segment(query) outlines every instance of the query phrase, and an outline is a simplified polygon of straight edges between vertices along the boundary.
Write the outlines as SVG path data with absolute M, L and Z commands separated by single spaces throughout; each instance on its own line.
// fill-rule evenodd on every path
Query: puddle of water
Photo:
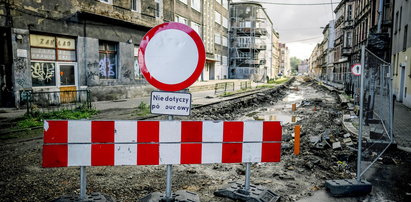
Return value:
M 300 119 L 298 117 L 286 114 L 259 114 L 259 116 L 253 116 L 254 120 L 258 120 L 273 121 L 279 121 L 283 123 L 283 124 L 295 122 Z
M 303 96 L 301 95 L 299 95 L 295 93 L 291 93 L 285 97 L 282 101 L 287 102 L 294 102 L 298 101 L 303 100 Z

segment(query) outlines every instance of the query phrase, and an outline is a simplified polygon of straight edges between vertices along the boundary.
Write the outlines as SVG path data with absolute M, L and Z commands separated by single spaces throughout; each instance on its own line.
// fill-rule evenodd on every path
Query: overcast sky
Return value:
M 253 0 L 261 3 L 266 10 L 272 21 L 274 26 L 274 29 L 278 31 L 280 35 L 280 42 L 286 43 L 290 51 L 290 57 L 295 56 L 301 59 L 307 59 L 311 53 L 316 44 L 322 40 L 322 33 L 323 29 L 320 27 L 325 27 L 333 17 L 332 12 L 341 0 Z M 297 5 L 277 5 L 272 3 L 301 4 L 326 3 L 326 5 L 303 5 L 305 6 Z M 234 2 L 246 2 L 246 0 L 234 0 Z M 333 6 L 331 8 L 331 2 L 333 2 Z

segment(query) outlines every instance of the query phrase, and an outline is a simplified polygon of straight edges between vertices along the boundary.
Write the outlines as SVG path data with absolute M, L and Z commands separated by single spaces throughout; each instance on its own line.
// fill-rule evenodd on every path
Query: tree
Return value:
M 298 71 L 298 65 L 301 64 L 302 60 L 294 56 L 290 58 L 290 62 L 291 70 L 294 71 Z

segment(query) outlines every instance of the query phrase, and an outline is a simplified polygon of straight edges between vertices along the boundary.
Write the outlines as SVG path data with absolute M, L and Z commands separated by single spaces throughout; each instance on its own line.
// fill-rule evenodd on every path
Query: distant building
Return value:
M 280 66 L 280 56 L 279 37 L 279 33 L 275 30 L 273 28 L 272 35 L 272 66 L 269 70 L 269 74 L 268 75 L 270 79 L 272 79 L 278 77 L 279 70 Z
M 335 28 L 334 56 L 334 65 L 332 73 L 332 82 L 343 83 L 344 81 L 344 74 L 349 71 L 352 52 L 353 52 L 353 41 L 354 31 L 353 33 L 354 25 L 354 18 L 355 0 L 342 0 L 338 5 L 335 10 L 336 15 Z
M 411 26 L 411 1 L 407 0 L 399 0 L 395 2 L 394 15 L 392 45 L 392 61 L 393 87 L 394 93 L 396 97 L 397 101 L 403 102 L 404 105 L 411 108 L 411 32 L 409 27 Z
M 202 13 L 202 17 L 204 24 L 204 29 L 203 40 L 205 45 L 206 51 L 206 64 L 203 73 L 200 78 L 202 80 L 211 80 L 228 79 L 228 29 L 229 25 L 228 18 L 229 14 L 228 7 L 228 0 L 204 0 L 203 11 L 198 11 L 201 16 Z
M 230 4 L 230 20 L 231 24 L 230 33 L 230 58 L 229 77 L 239 79 L 251 79 L 257 82 L 262 82 L 266 81 L 269 72 L 268 71 L 272 66 L 272 41 L 271 32 L 273 29 L 272 22 L 267 14 L 261 4 L 253 2 L 241 2 L 239 3 L 234 3 Z
M 322 74 L 322 63 L 323 47 L 322 43 L 318 43 L 314 48 L 310 56 L 309 61 L 309 74 L 310 76 L 318 79 L 322 79 L 324 78 L 321 78 Z
M 289 55 L 289 51 L 287 45 L 283 43 L 279 43 L 280 53 L 279 55 L 280 59 L 279 75 L 282 75 L 287 76 L 291 75 L 291 68 Z
M 301 61 L 302 62 L 298 65 L 297 70 L 298 68 L 298 74 L 304 75 L 308 75 L 309 71 L 309 60 L 308 59 Z

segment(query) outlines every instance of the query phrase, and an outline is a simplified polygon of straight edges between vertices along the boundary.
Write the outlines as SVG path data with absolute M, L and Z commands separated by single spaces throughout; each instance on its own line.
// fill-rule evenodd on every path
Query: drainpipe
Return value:
M 378 16 L 378 22 L 377 29 L 377 33 L 381 33 L 381 29 L 383 14 L 383 8 L 384 0 L 379 0 Z

